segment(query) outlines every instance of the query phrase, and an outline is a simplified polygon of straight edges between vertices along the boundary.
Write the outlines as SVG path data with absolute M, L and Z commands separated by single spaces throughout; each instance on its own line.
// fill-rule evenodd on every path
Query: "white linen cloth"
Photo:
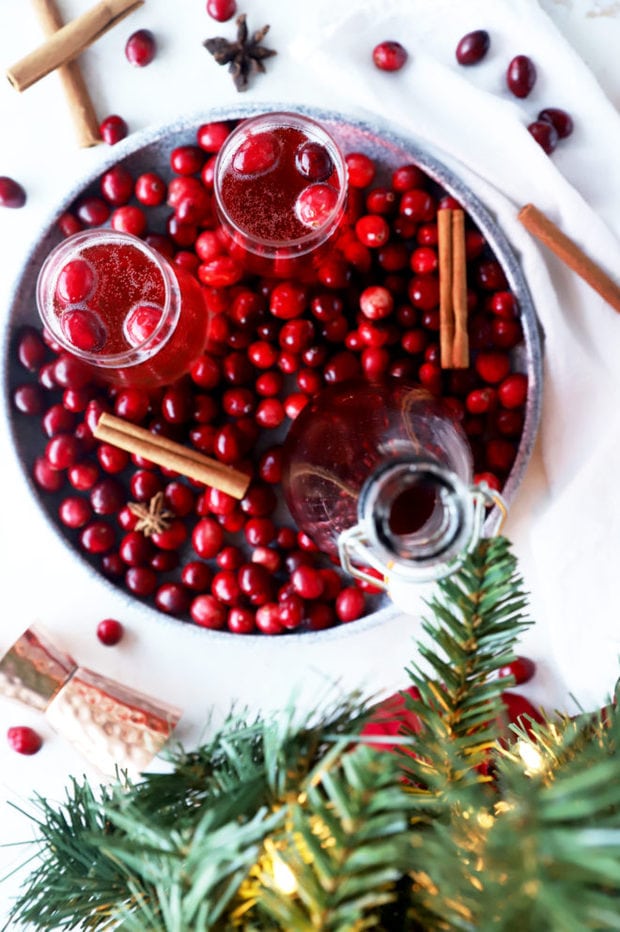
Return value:
M 620 172 L 616 169 L 620 143 L 620 118 L 589 70 L 534 0 L 338 0 L 314 0 L 291 50 L 307 83 L 322 82 L 329 105 L 388 121 L 397 131 L 414 136 L 462 177 L 498 219 L 519 255 L 545 335 L 543 412 L 537 451 L 504 530 L 514 543 L 532 600 L 532 615 L 547 631 L 553 662 L 579 705 L 592 708 L 606 700 L 619 674 L 620 634 L 617 599 L 620 570 L 620 435 L 617 406 L 620 395 L 620 317 L 592 289 L 528 235 L 515 216 L 524 203 L 534 202 L 610 274 L 620 276 Z M 549 157 L 525 129 L 543 107 L 561 107 L 573 115 L 574 131 Z M 520 100 L 509 92 L 504 79 L 508 62 L 517 54 L 529 55 L 537 67 L 537 82 L 528 97 Z M 484 60 L 474 66 L 462 67 L 455 60 L 455 47 L 463 35 L 481 27 L 489 32 L 492 44 Z M 409 61 L 400 72 L 383 72 L 375 68 L 370 55 L 376 43 L 395 38 L 409 51 Z

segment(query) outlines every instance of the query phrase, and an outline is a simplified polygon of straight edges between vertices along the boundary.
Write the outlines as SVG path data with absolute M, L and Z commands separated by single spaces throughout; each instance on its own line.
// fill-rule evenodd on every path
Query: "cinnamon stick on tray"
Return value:
M 77 61 L 71 61 L 58 67 L 58 72 L 74 123 L 78 144 L 82 147 L 90 147 L 101 142 L 98 119 L 79 65 Z M 63 27 L 62 18 L 54 0 L 31 0 L 46 35 L 50 36 Z
M 23 91 L 57 68 L 72 61 L 82 53 L 85 49 L 137 8 L 143 4 L 144 0 L 103 0 L 88 11 L 54 32 L 45 42 L 8 69 L 6 73 L 9 81 L 16 90 Z
M 224 492 L 238 499 L 242 499 L 250 483 L 250 476 L 216 460 L 203 455 L 197 451 L 117 417 L 104 412 L 100 418 L 93 432 L 96 438 L 149 460 L 154 463 Z
M 442 368 L 467 368 L 469 364 L 469 346 L 467 326 L 468 309 L 467 304 L 466 262 L 465 245 L 465 217 L 462 209 L 441 208 L 438 213 L 438 238 L 440 305 L 440 363 Z
M 518 218 L 528 231 L 543 243 L 562 261 L 593 288 L 615 311 L 620 312 L 620 286 L 615 282 L 592 260 L 542 212 L 532 204 L 527 204 L 518 212 Z

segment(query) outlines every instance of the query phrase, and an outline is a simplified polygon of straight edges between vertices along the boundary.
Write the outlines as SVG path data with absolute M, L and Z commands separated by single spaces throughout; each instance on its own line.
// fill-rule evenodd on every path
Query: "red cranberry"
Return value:
M 381 248 L 387 241 L 390 234 L 390 228 L 388 223 L 385 218 L 378 214 L 368 214 L 359 218 L 355 225 L 355 232 L 357 237 L 361 243 L 370 248 Z
M 160 531 L 156 531 L 151 534 L 151 539 L 155 545 L 165 551 L 174 551 L 179 549 L 185 541 L 188 535 L 188 531 L 184 522 L 180 519 L 173 519 L 168 526 Z
M 162 177 L 154 172 L 147 172 L 140 175 L 135 182 L 135 196 L 138 201 L 146 206 L 158 206 L 165 201 L 167 192 L 166 185 Z
M 573 120 L 569 113 L 564 110 L 557 108 L 545 108 L 539 112 L 537 119 L 550 122 L 556 131 L 559 138 L 562 139 L 570 135 L 573 131 Z
M 408 58 L 408 52 L 399 42 L 392 40 L 386 40 L 376 45 L 373 50 L 372 54 L 373 62 L 378 69 L 386 71 L 398 71 L 403 67 Z
M 173 149 L 170 155 L 170 165 L 173 171 L 180 175 L 193 175 L 199 172 L 204 162 L 204 152 L 199 146 L 193 145 L 183 145 Z M 193 189 L 194 195 L 203 192 L 202 185 L 196 185 Z
M 309 630 L 317 631 L 326 629 L 333 626 L 336 620 L 336 616 L 333 608 L 329 604 L 319 601 L 310 605 L 307 614 L 307 622 Z
M 436 204 L 432 195 L 428 192 L 419 188 L 415 188 L 404 192 L 401 198 L 399 208 L 401 215 L 414 221 L 420 223 L 427 222 L 434 219 L 436 214 Z
M 158 584 L 158 575 L 153 569 L 143 566 L 130 566 L 125 575 L 125 584 L 128 590 L 140 598 L 145 598 L 153 594 Z
M 228 122 L 220 121 L 213 121 L 199 126 L 196 136 L 196 140 L 199 146 L 204 150 L 210 153 L 217 153 L 232 130 Z
M 25 205 L 26 199 L 26 193 L 23 187 L 15 180 L 7 176 L 0 176 L 0 206 L 11 208 L 19 208 Z
M 224 533 L 219 523 L 211 518 L 203 517 L 195 526 L 192 533 L 192 545 L 197 555 L 204 559 L 209 559 L 215 557 L 222 547 L 224 540 Z
M 500 382 L 507 376 L 510 369 L 510 360 L 507 354 L 493 351 L 479 353 L 475 360 L 475 366 L 476 370 L 485 383 L 495 384 Z
M 66 526 L 75 529 L 84 527 L 92 517 L 92 509 L 86 500 L 78 496 L 70 496 L 63 499 L 59 506 L 58 513 L 60 521 Z
M 38 487 L 48 492 L 57 492 L 64 486 L 64 474 L 51 465 L 45 456 L 40 456 L 36 458 L 33 468 L 33 477 Z
M 139 207 L 135 205 L 125 205 L 114 210 L 111 217 L 111 225 L 114 230 L 127 233 L 140 238 L 146 230 L 147 224 L 146 216 L 143 210 Z
M 61 328 L 64 336 L 70 345 L 76 349 L 85 352 L 95 352 L 101 349 L 105 343 L 107 337 L 107 333 L 102 320 L 95 312 L 87 308 L 68 309 L 61 316 Z
M 326 147 L 317 142 L 311 141 L 306 141 L 297 151 L 295 155 L 295 165 L 299 173 L 313 182 L 322 182 L 328 179 L 334 170 L 334 166 L 329 152 Z
M 471 32 L 463 36 L 457 45 L 455 54 L 457 62 L 461 65 L 466 66 L 475 64 L 482 60 L 488 52 L 490 45 L 490 38 L 489 34 L 486 30 L 480 29 Z
M 103 521 L 95 520 L 83 528 L 80 537 L 80 542 L 83 549 L 92 554 L 101 554 L 113 549 L 115 542 L 115 532 L 112 526 Z
M 64 212 L 60 217 L 57 222 L 58 227 L 63 236 L 67 237 L 82 230 L 83 226 L 79 219 L 69 212 Z
M 130 456 L 127 452 L 107 443 L 101 443 L 97 449 L 97 458 L 102 468 L 107 472 L 113 474 L 121 472 L 126 468 L 130 461 Z
M 100 621 L 97 626 L 96 632 L 97 636 L 101 643 L 107 646 L 113 646 L 120 642 L 124 633 L 124 629 L 122 624 L 117 619 L 107 618 Z
M 514 677 L 515 684 L 520 685 L 528 682 L 534 677 L 536 670 L 536 664 L 531 659 L 517 655 L 513 661 L 500 668 L 498 672 L 498 677 Z
M 168 582 L 161 585 L 155 593 L 155 604 L 159 610 L 168 614 L 177 615 L 184 615 L 190 608 L 191 596 L 187 589 L 182 585 L 177 583 Z
M 125 534 L 122 539 L 119 548 L 119 553 L 122 560 L 129 566 L 144 566 L 148 564 L 154 552 L 154 546 L 150 540 L 144 536 L 141 532 L 132 530 Z
M 350 622 L 362 617 L 365 612 L 366 605 L 364 593 L 357 586 L 350 586 L 341 590 L 336 597 L 335 608 L 338 618 L 343 622 Z
M 280 606 L 273 601 L 259 607 L 256 612 L 255 621 L 256 625 L 263 634 L 270 635 L 275 635 L 280 634 L 285 630 L 280 620 Z
M 164 490 L 164 497 L 166 508 L 171 510 L 180 517 L 185 517 L 192 513 L 195 503 L 195 494 L 188 486 L 179 481 L 174 480 L 167 484 Z
M 149 64 L 155 56 L 156 52 L 156 44 L 154 35 L 149 29 L 140 29 L 130 35 L 125 46 L 125 55 L 129 63 L 137 67 L 143 67 Z
M 512 409 L 520 407 L 524 405 L 527 397 L 528 383 L 527 375 L 520 373 L 513 373 L 505 377 L 498 387 L 498 396 L 501 404 L 506 408 Z
M 370 185 L 375 176 L 376 168 L 372 160 L 364 153 L 355 152 L 345 155 L 345 161 L 347 166 L 349 185 L 353 188 L 364 188 Z
M 527 97 L 533 88 L 536 81 L 537 75 L 536 67 L 530 58 L 525 55 L 518 55 L 513 58 L 508 66 L 506 74 L 506 81 L 508 89 L 518 98 L 523 98 Z
M 291 573 L 291 580 L 294 590 L 301 598 L 310 600 L 319 598 L 323 594 L 324 588 L 324 582 L 318 569 L 311 566 L 301 565 Z
M 392 295 L 386 288 L 379 285 L 371 285 L 364 290 L 360 296 L 360 310 L 365 317 L 371 320 L 380 320 L 385 318 L 391 314 L 393 309 L 394 303 Z
M 196 560 L 189 562 L 182 568 L 181 579 L 183 583 L 188 589 L 198 592 L 206 592 L 210 587 L 213 577 L 213 573 L 211 569 L 207 564 Z
M 43 364 L 47 353 L 45 345 L 39 331 L 31 327 L 24 327 L 20 333 L 17 348 L 17 357 L 21 365 L 26 369 L 32 372 L 36 372 Z
M 94 196 L 82 198 L 77 207 L 77 213 L 80 220 L 87 226 L 100 226 L 105 224 L 110 216 L 110 207 L 107 202 L 101 198 Z
M 551 154 L 556 148 L 559 138 L 558 134 L 552 123 L 544 120 L 538 120 L 529 124 L 527 128 L 529 132 L 536 141 L 547 154 Z
M 42 746 L 43 742 L 42 738 L 35 730 L 28 726 L 13 726 L 8 729 L 7 734 L 7 740 L 11 748 L 18 753 L 25 755 L 32 755 L 38 752 Z
M 28 383 L 17 387 L 13 393 L 13 403 L 15 408 L 23 414 L 30 415 L 34 415 L 38 414 L 43 410 L 44 402 L 44 394 L 41 387 L 37 384 Z
M 115 165 L 102 176 L 100 183 L 100 189 L 102 194 L 109 203 L 118 206 L 127 204 L 131 198 L 134 192 L 134 183 L 133 178 L 129 171 L 121 165 Z
M 206 7 L 206 11 L 212 18 L 219 22 L 223 22 L 229 20 L 235 13 L 237 9 L 236 0 L 207 0 Z
M 54 469 L 60 470 L 64 470 L 76 463 L 80 456 L 81 452 L 81 446 L 78 440 L 71 434 L 62 433 L 55 436 L 50 439 L 45 449 L 45 455 L 48 462 Z
M 104 142 L 110 145 L 114 145 L 122 139 L 126 137 L 128 132 L 128 126 L 124 119 L 118 115 L 110 115 L 103 120 L 99 128 L 100 134 Z

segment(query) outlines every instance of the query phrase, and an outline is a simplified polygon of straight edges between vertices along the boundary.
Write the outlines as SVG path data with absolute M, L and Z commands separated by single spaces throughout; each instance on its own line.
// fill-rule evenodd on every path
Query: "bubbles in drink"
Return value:
M 269 132 L 264 132 L 251 135 L 246 138 L 235 152 L 232 159 L 232 168 L 239 174 L 245 176 L 254 176 L 263 174 L 272 169 L 277 165 L 281 149 L 280 142 L 274 134 Z
M 329 152 L 325 146 L 317 142 L 310 140 L 300 146 L 295 155 L 295 166 L 300 174 L 311 181 L 316 182 L 326 181 L 334 171 L 334 165 Z
M 106 341 L 107 335 L 106 327 L 100 317 L 91 309 L 85 306 L 70 307 L 63 311 L 60 317 L 60 327 L 66 339 L 75 349 L 85 352 L 96 352 L 102 349 Z
M 94 292 L 97 282 L 97 274 L 91 263 L 83 258 L 75 258 L 66 263 L 62 268 L 59 273 L 56 285 L 56 296 L 61 304 L 76 304 L 86 301 Z
M 337 204 L 339 195 L 337 190 L 329 184 L 317 183 L 308 186 L 300 192 L 296 200 L 294 209 L 297 219 L 310 229 L 317 229 L 323 226 L 332 217 Z
M 134 348 L 140 346 L 152 335 L 162 319 L 163 309 L 157 305 L 145 303 L 140 303 L 132 307 L 125 318 L 123 325 L 123 332 L 126 340 Z

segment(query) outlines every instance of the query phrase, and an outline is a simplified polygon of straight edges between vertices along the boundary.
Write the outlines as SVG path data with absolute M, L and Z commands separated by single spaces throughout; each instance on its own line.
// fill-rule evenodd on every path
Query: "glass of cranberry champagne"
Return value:
M 54 248 L 43 264 L 37 281 L 37 304 L 41 319 L 56 341 L 67 351 L 93 367 L 105 381 L 115 385 L 149 387 L 170 383 L 185 373 L 202 351 L 206 341 L 209 317 L 200 285 L 188 272 L 173 265 L 137 237 L 108 229 L 97 229 L 74 234 Z
M 222 226 L 229 239 L 229 251 L 251 273 L 277 277 L 310 277 L 318 259 L 326 252 L 343 219 L 346 199 L 347 175 L 346 162 L 335 141 L 322 125 L 304 115 L 286 112 L 275 112 L 242 121 L 226 140 L 217 157 L 214 175 L 215 201 Z

